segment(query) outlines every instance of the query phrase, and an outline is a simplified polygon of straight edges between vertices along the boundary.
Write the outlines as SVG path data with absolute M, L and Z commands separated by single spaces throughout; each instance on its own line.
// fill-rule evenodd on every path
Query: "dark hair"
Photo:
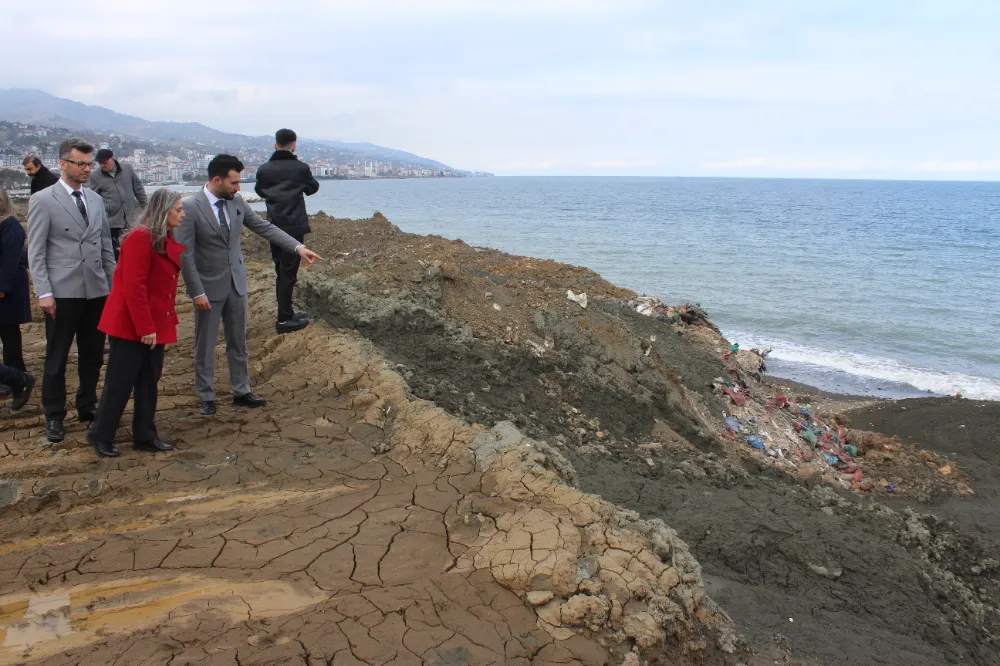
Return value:
M 292 129 L 279 129 L 275 135 L 275 141 L 278 146 L 287 146 L 297 141 L 297 135 Z
M 225 179 L 230 171 L 236 171 L 239 173 L 243 171 L 244 167 L 243 163 L 236 156 L 225 154 L 218 154 L 208 163 L 208 175 L 210 180 L 216 177 Z
M 94 152 L 94 147 L 84 139 L 78 137 L 74 137 L 63 141 L 60 145 L 59 154 L 59 159 L 68 159 L 71 152 L 75 149 L 84 154 L 88 155 Z
M 38 157 L 34 155 L 31 155 L 24 158 L 22 162 L 22 166 L 26 166 L 30 163 L 32 163 L 37 167 L 41 167 L 42 163 Z

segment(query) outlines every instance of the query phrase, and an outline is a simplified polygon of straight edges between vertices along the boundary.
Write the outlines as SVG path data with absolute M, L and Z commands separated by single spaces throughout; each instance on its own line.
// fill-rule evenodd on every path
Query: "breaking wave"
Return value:
M 789 364 L 803 366 L 804 374 L 829 385 L 832 374 L 842 374 L 855 378 L 859 381 L 849 382 L 853 390 L 875 395 L 875 388 L 880 385 L 911 387 L 915 392 L 930 393 L 941 396 L 960 394 L 966 398 L 982 400 L 1000 401 L 1000 380 L 994 378 L 929 369 L 910 365 L 892 358 L 870 356 L 841 350 L 830 351 L 779 340 L 774 340 L 726 331 L 727 338 L 745 347 L 772 348 L 768 359 L 780 361 L 782 366 Z M 842 386 L 834 389 L 824 385 L 817 388 L 838 391 Z

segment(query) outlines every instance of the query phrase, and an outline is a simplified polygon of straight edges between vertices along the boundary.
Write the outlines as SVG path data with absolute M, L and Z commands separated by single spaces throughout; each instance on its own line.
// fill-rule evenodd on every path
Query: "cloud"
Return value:
M 92 0 L 85 12 L 69 0 L 51 0 L 43 13 L 30 3 L 7 3 L 5 19 L 43 47 L 0 72 L 0 87 L 34 88 L 153 120 L 198 121 L 225 131 L 263 135 L 290 124 L 303 137 L 369 141 L 426 155 L 458 167 L 531 174 L 774 175 L 958 178 L 963 174 L 999 171 L 991 161 L 929 160 L 925 156 L 1000 155 L 1000 88 L 982 83 L 1000 79 L 993 28 L 1000 17 L 1000 4 L 969 0 L 923 0 L 918 10 L 903 2 L 877 3 L 856 0 L 689 3 L 678 0 L 387 0 L 377 4 L 345 0 L 286 0 L 277 11 L 272 0 L 244 0 L 235 13 L 230 6 L 191 0 L 172 0 L 169 13 L 152 0 Z
M 915 171 L 947 173 L 1000 172 L 1000 160 L 987 160 L 983 161 L 969 160 L 947 161 L 937 160 L 921 161 L 914 165 Z
M 545 160 L 525 162 L 517 162 L 505 165 L 502 169 L 508 171 L 528 171 L 551 170 L 560 166 L 560 161 L 555 158 L 545 159 Z
M 622 160 L 606 160 L 602 161 L 593 161 L 588 163 L 587 167 L 598 169 L 625 169 L 632 168 L 636 169 L 645 168 L 656 166 L 656 162 L 649 160 L 632 161 Z
M 755 168 L 773 170 L 826 170 L 847 171 L 864 169 L 872 166 L 866 159 L 831 159 L 809 160 L 780 159 L 756 157 L 731 161 L 715 162 L 703 162 L 700 166 L 705 169 L 720 170 Z

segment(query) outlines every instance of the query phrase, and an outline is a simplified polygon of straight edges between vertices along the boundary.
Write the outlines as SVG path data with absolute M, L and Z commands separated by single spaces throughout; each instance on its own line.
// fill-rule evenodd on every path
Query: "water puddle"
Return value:
M 330 596 L 319 589 L 279 581 L 237 582 L 193 576 L 180 576 L 175 578 L 122 580 L 56 590 L 44 595 L 10 595 L 0 599 L 0 662 L 7 662 L 4 658 L 28 654 L 36 658 L 86 645 L 108 635 L 132 633 L 150 626 L 175 623 L 182 624 L 197 613 L 210 610 L 235 622 L 279 616 L 305 609 L 327 600 Z

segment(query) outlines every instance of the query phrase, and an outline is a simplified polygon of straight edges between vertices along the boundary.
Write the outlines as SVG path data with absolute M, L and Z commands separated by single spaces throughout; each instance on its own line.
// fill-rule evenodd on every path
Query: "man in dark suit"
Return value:
M 289 129 L 280 129 L 275 136 L 275 150 L 269 162 L 258 168 L 255 190 L 266 202 L 269 221 L 280 228 L 300 243 L 304 241 L 305 234 L 311 231 L 304 197 L 314 195 L 319 189 L 319 184 L 312 175 L 308 165 L 298 160 L 295 154 L 297 139 L 295 132 Z M 284 251 L 280 246 L 271 243 L 271 252 L 276 274 L 277 324 L 275 329 L 279 333 L 287 333 L 304 328 L 309 322 L 307 313 L 294 313 L 292 305 L 293 290 L 296 283 L 300 259 L 297 254 Z
M 32 177 L 30 188 L 30 193 L 33 194 L 58 182 L 59 178 L 46 167 L 45 167 L 37 156 L 32 155 L 25 158 L 22 163 L 27 174 Z
M 28 263 L 39 304 L 45 315 L 46 333 L 46 349 L 42 389 L 42 402 L 46 417 L 46 436 L 52 444 L 64 440 L 63 422 L 66 412 L 65 370 L 71 346 L 75 337 L 78 353 L 79 388 L 76 397 L 77 417 L 82 422 L 93 422 L 97 399 L 96 389 L 103 361 L 105 335 L 97 329 L 113 277 L 115 261 L 109 226 L 103 201 L 99 195 L 84 187 L 94 166 L 92 159 L 93 147 L 83 139 L 73 138 L 62 142 L 60 149 L 61 178 L 56 184 L 30 196 L 28 215 Z
M 235 156 L 219 154 L 208 164 L 209 181 L 202 190 L 184 201 L 185 216 L 180 227 L 175 231 L 175 239 L 187 249 L 181 256 L 181 268 L 188 293 L 195 305 L 195 384 L 203 415 L 215 415 L 214 361 L 219 325 L 223 325 L 226 342 L 229 373 L 234 405 L 255 408 L 265 404 L 265 400 L 254 395 L 250 387 L 247 340 L 247 281 L 240 235 L 244 226 L 286 251 L 295 253 L 310 265 L 320 257 L 273 224 L 263 220 L 239 196 L 240 176 L 244 166 Z

